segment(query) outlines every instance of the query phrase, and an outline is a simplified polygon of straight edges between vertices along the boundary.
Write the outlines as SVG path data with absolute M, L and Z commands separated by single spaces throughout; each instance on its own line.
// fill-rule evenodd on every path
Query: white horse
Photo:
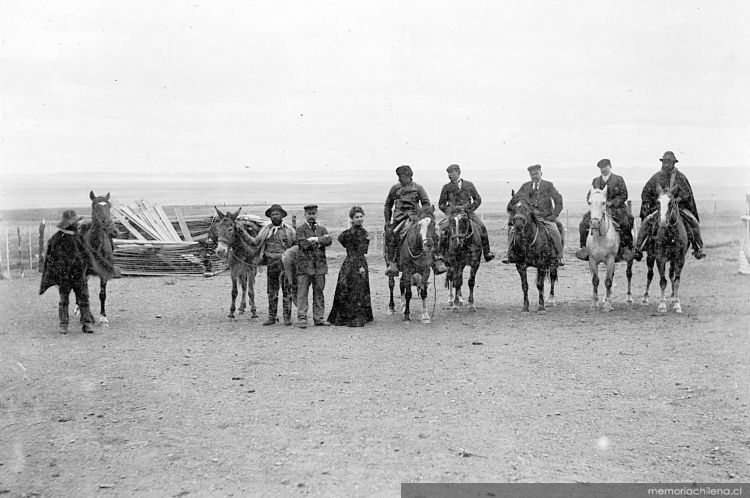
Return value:
M 611 302 L 611 288 L 615 270 L 615 265 L 620 243 L 620 237 L 614 225 L 611 217 L 606 210 L 607 187 L 601 190 L 590 188 L 588 195 L 588 202 L 591 219 L 589 232 L 586 242 L 589 258 L 589 266 L 592 276 L 593 298 L 591 309 L 596 309 L 600 307 L 604 311 L 609 311 L 613 309 Z M 605 280 L 606 294 L 600 304 L 598 297 L 598 288 L 599 284 L 598 267 L 603 262 L 606 266 L 606 275 Z M 626 273 L 628 281 L 626 303 L 634 303 L 631 293 L 632 261 L 628 261 Z

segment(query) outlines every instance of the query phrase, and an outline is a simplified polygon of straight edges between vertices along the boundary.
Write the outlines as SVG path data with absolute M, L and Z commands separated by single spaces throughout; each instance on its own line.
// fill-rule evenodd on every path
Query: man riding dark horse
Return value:
M 642 201 L 640 215 L 642 222 L 635 248 L 635 260 L 640 261 L 643 256 L 642 252 L 647 240 L 653 231 L 657 213 L 659 191 L 674 186 L 673 194 L 676 199 L 691 242 L 693 247 L 693 254 L 696 259 L 701 259 L 707 255 L 702 251 L 703 245 L 699 223 L 699 217 L 692 190 L 687 177 L 674 166 L 678 161 L 672 151 L 666 151 L 661 159 L 662 167 L 660 171 L 654 174 L 644 186 L 641 196 Z
M 564 207 L 562 197 L 551 182 L 542 179 L 541 165 L 537 164 L 527 167 L 531 181 L 524 183 L 515 195 L 526 196 L 538 220 L 544 224 L 553 240 L 558 256 L 558 266 L 564 266 L 563 254 L 562 225 L 557 218 Z M 502 260 L 503 264 L 516 263 L 508 253 Z M 510 241 L 513 228 L 512 220 L 508 220 Z
M 632 215 L 627 208 L 628 191 L 623 178 L 611 172 L 612 168 L 610 159 L 602 159 L 597 164 L 601 172 L 600 176 L 595 177 L 592 181 L 592 188 L 600 190 L 607 188 L 607 202 L 608 212 L 615 224 L 620 237 L 620 256 L 622 260 L 631 261 L 633 257 Z M 586 243 L 590 227 L 591 219 L 590 212 L 586 212 L 579 226 L 580 248 L 576 253 L 576 257 L 585 261 L 589 257 Z
M 393 185 L 388 194 L 384 207 L 384 213 L 385 223 L 384 230 L 386 250 L 386 261 L 388 265 L 386 271 L 387 276 L 395 276 L 399 274 L 397 259 L 399 247 L 399 236 L 394 230 L 407 220 L 415 218 L 419 208 L 429 206 L 431 203 L 423 187 L 413 181 L 413 172 L 409 165 L 402 165 L 395 170 L 400 182 Z M 438 274 L 445 273 L 446 267 L 440 255 L 433 255 L 435 261 L 433 270 Z
M 464 208 L 469 218 L 480 230 L 482 245 L 485 261 L 489 262 L 495 257 L 490 248 L 488 233 L 484 224 L 475 211 L 481 204 L 481 198 L 476 188 L 472 182 L 460 178 L 461 172 L 459 165 L 453 164 L 446 169 L 450 182 L 444 185 L 441 192 L 438 205 L 439 209 L 447 215 L 454 208 Z M 441 224 L 439 251 L 444 258 L 447 245 L 447 226 L 444 220 Z

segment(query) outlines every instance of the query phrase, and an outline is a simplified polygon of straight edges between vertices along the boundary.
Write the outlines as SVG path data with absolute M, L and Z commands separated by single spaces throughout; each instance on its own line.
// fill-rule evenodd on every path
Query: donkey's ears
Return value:
M 94 190 L 90 191 L 90 200 L 92 200 L 93 201 L 96 197 L 93 191 Z
M 239 207 L 236 212 L 229 214 L 231 213 L 227 213 L 227 215 L 231 217 L 232 219 L 236 219 L 238 216 L 242 208 L 240 207 Z
M 106 201 L 109 201 L 110 197 L 110 192 L 108 192 L 105 197 L 104 197 Z
M 511 196 L 511 198 L 515 197 L 516 194 L 514 189 L 512 189 Z
M 223 218 L 225 215 L 215 206 L 214 206 L 216 211 L 220 218 Z

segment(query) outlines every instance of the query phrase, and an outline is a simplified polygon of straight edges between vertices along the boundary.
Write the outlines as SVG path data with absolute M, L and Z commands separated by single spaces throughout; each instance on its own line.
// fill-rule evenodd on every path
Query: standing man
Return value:
M 556 248 L 559 260 L 557 265 L 564 266 L 563 253 L 563 243 L 562 239 L 563 227 L 557 218 L 564 207 L 562 197 L 551 182 L 542 179 L 541 165 L 535 164 L 527 168 L 531 181 L 524 183 L 516 195 L 526 195 L 538 220 L 544 223 L 548 230 Z M 507 255 L 501 262 L 507 264 L 516 262 Z M 510 242 L 510 234 L 513 229 L 512 220 L 508 220 Z
M 610 215 L 617 225 L 617 230 L 620 235 L 619 256 L 626 261 L 633 260 L 632 214 L 628 213 L 627 204 L 628 193 L 624 179 L 620 176 L 612 173 L 612 167 L 610 159 L 602 159 L 596 164 L 602 174 L 592 179 L 592 188 L 601 190 L 607 187 L 606 204 Z M 586 246 L 586 242 L 590 226 L 591 217 L 590 212 L 586 212 L 579 226 L 580 248 L 576 253 L 576 257 L 585 261 L 590 258 Z
M 386 261 L 388 265 L 386 271 L 387 276 L 397 276 L 399 272 L 397 263 L 399 239 L 394 230 L 399 224 L 411 217 L 415 217 L 419 208 L 427 206 L 431 204 L 424 188 L 413 181 L 413 172 L 409 165 L 402 165 L 395 170 L 400 183 L 393 185 L 388 194 L 384 207 L 384 215 L 385 221 L 384 232 L 386 248 Z M 446 268 L 441 256 L 436 254 L 433 248 L 434 271 L 437 275 L 445 272 Z
M 44 260 L 44 266 L 39 295 L 43 294 L 51 286 L 58 285 L 59 295 L 59 333 L 67 334 L 69 322 L 69 300 L 71 289 L 74 293 L 79 310 L 83 333 L 93 333 L 91 326 L 93 319 L 90 309 L 87 271 L 89 267 L 89 261 L 79 229 L 78 222 L 83 218 L 71 210 L 66 210 L 61 221 L 57 225 L 58 231 L 49 239 Z
M 490 249 L 488 234 L 486 227 L 475 211 L 481 204 L 481 198 L 476 188 L 472 182 L 462 179 L 461 174 L 460 166 L 456 164 L 452 164 L 446 168 L 450 182 L 444 185 L 441 191 L 438 207 L 443 213 L 448 214 L 449 209 L 459 207 L 465 209 L 471 221 L 475 223 L 480 229 L 482 248 L 486 262 L 491 261 L 495 256 Z M 440 248 L 445 247 L 445 228 L 441 232 L 441 239 Z
M 316 223 L 318 205 L 306 205 L 304 209 L 306 222 L 297 229 L 297 243 L 299 247 L 296 262 L 296 267 L 298 288 L 297 301 L 298 321 L 297 326 L 301 328 L 307 328 L 308 294 L 311 283 L 313 288 L 313 317 L 315 326 L 330 326 L 329 322 L 325 321 L 324 314 L 324 298 L 325 276 L 328 270 L 325 249 L 332 244 L 332 239 L 327 230 Z
M 699 217 L 692 190 L 687 177 L 674 166 L 678 161 L 672 151 L 666 151 L 661 159 L 662 165 L 661 170 L 653 175 L 644 186 L 641 196 L 642 200 L 640 214 L 642 222 L 635 248 L 635 259 L 639 262 L 642 258 L 642 251 L 648 237 L 651 233 L 658 202 L 658 187 L 664 189 L 675 186 L 674 196 L 678 201 L 678 205 L 690 239 L 693 247 L 693 254 L 696 259 L 701 259 L 707 255 L 702 251 L 703 243 L 699 223 Z
M 282 221 L 287 216 L 287 212 L 278 204 L 274 204 L 266 210 L 265 215 L 270 218 L 271 224 L 264 226 L 257 235 L 250 240 L 255 245 L 260 245 L 259 254 L 262 258 L 261 263 L 267 266 L 268 319 L 262 325 L 272 325 L 276 323 L 277 317 L 279 286 L 282 291 L 283 313 L 283 323 L 287 326 L 292 324 L 291 317 L 291 283 L 286 279 L 282 262 L 282 256 L 285 251 L 297 243 L 295 229 Z

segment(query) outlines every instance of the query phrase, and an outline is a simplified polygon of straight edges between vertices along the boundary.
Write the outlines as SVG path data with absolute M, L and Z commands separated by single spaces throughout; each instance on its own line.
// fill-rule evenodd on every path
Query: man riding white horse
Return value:
M 658 197 L 661 190 L 674 187 L 673 195 L 676 199 L 691 242 L 693 247 L 693 254 L 696 259 L 701 259 L 707 255 L 702 251 L 703 243 L 700 230 L 698 213 L 693 194 L 692 189 L 686 176 L 674 166 L 678 161 L 672 151 L 666 151 L 661 159 L 662 167 L 660 171 L 654 174 L 644 186 L 641 196 L 642 201 L 640 215 L 642 222 L 636 243 L 635 252 L 635 259 L 639 262 L 642 258 L 642 251 L 649 237 L 652 232 L 658 205 Z
M 476 209 L 481 205 L 481 198 L 476 188 L 472 182 L 462 179 L 460 165 L 452 164 L 446 169 L 450 182 L 444 185 L 441 192 L 438 205 L 439 209 L 447 215 L 454 208 L 464 208 L 470 220 L 479 228 L 484 256 L 486 262 L 491 261 L 496 256 L 491 252 L 487 229 L 482 221 L 476 213 Z M 441 226 L 439 251 L 443 257 L 447 244 L 447 225 L 442 221 Z
M 385 255 L 387 264 L 386 275 L 396 277 L 399 273 L 397 261 L 399 244 L 399 236 L 394 230 L 407 220 L 415 217 L 419 207 L 425 207 L 431 204 L 424 188 L 413 181 L 413 172 L 409 165 L 402 165 L 395 170 L 400 183 L 393 185 L 389 192 L 384 205 L 384 213 L 385 223 L 384 230 L 386 250 Z M 433 254 L 434 260 L 434 270 L 436 274 L 442 274 L 447 270 L 440 254 Z
M 623 260 L 630 261 L 633 257 L 632 217 L 627 208 L 628 191 L 624 179 L 620 176 L 613 173 L 610 159 L 602 159 L 596 164 L 602 174 L 593 179 L 591 184 L 594 189 L 602 190 L 607 187 L 606 202 L 609 214 L 616 223 L 620 238 L 620 255 Z M 590 212 L 586 212 L 579 226 L 580 242 L 580 248 L 576 253 L 576 257 L 585 261 L 589 258 L 586 242 L 590 226 L 591 218 Z

